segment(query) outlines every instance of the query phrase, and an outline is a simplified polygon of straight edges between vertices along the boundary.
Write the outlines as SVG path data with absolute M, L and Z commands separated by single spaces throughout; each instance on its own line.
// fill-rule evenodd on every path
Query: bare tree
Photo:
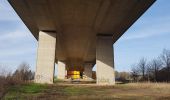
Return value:
M 131 76 L 133 80 L 133 81 L 137 82 L 140 74 L 139 75 L 139 71 L 136 65 L 134 65 L 136 64 L 132 65 L 131 72 Z
M 14 86 L 12 85 L 17 85 L 17 87 L 20 86 L 21 83 L 27 82 L 33 79 L 34 77 L 34 73 L 28 68 L 30 68 L 29 64 L 25 63 L 21 63 L 23 64 L 20 64 L 17 70 L 12 74 L 10 70 L 8 69 L 9 68 L 3 65 L 0 65 L 0 82 L 1 80 L 0 85 L 0 100 L 3 99 L 3 98 L 6 94 L 8 91 L 9 87 Z
M 166 76 L 167 81 L 170 81 L 170 50 L 164 49 L 163 52 L 160 57 L 162 61 L 163 65 L 163 67 L 165 67 L 167 71 L 166 70 L 166 74 L 167 78 Z
M 148 70 L 148 75 L 152 78 L 153 78 L 154 81 L 158 81 L 158 75 L 159 71 L 162 67 L 162 63 L 160 59 L 154 59 L 149 63 L 148 68 L 147 72 Z
M 131 76 L 135 81 L 135 77 L 140 76 L 140 80 L 144 80 L 148 79 L 148 81 L 170 81 L 170 50 L 164 49 L 162 53 L 159 57 L 160 58 L 154 59 L 149 63 L 146 62 L 148 61 L 144 58 L 140 59 L 140 60 L 136 65 L 132 67 L 131 72 L 132 70 Z
M 10 72 L 11 74 L 11 70 L 8 66 L 4 65 L 0 65 L 0 76 L 3 77 L 1 76 L 7 77 Z
M 147 60 L 144 58 L 140 59 L 140 60 L 137 66 L 139 67 L 137 67 L 139 72 L 142 76 L 142 80 L 145 80 L 146 79 L 145 75 L 147 70 Z
M 13 76 L 18 82 L 22 82 L 32 80 L 34 76 L 34 73 L 28 68 L 30 68 L 29 64 L 25 63 L 21 63 L 17 69 L 14 73 Z

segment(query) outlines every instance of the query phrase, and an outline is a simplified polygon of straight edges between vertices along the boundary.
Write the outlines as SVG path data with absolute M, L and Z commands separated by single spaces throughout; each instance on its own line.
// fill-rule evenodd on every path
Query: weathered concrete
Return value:
M 55 57 L 56 40 L 56 33 L 54 32 L 46 32 L 40 31 L 39 33 L 38 50 L 37 59 L 37 63 L 35 77 L 35 82 L 38 83 L 47 83 L 51 84 L 53 83 L 54 73 Z
M 58 34 L 56 50 L 56 60 L 68 60 L 71 62 L 77 61 L 80 62 L 95 62 L 96 56 L 96 36 L 98 33 L 107 34 L 112 34 L 114 43 L 134 22 L 151 6 L 151 4 L 156 0 L 9 0 L 10 3 L 21 18 L 30 30 L 36 39 L 38 36 L 38 30 L 55 30 Z M 80 66 L 75 64 L 74 64 L 76 66 Z
M 55 61 L 61 60 L 62 62 L 67 60 L 68 70 L 73 70 L 71 69 L 83 71 L 83 67 L 82 66 L 84 62 L 88 62 L 97 63 L 98 67 L 98 84 L 114 84 L 114 82 L 111 78 L 115 77 L 111 74 L 113 63 L 109 63 L 113 57 L 110 56 L 112 55 L 111 48 L 110 39 L 108 40 L 102 37 L 100 40 L 99 37 L 96 44 L 96 36 L 100 33 L 103 35 L 111 34 L 113 38 L 113 42 L 114 44 L 132 24 L 156 1 L 154 0 L 9 0 L 10 3 L 21 18 L 25 24 L 30 30 L 36 39 L 38 40 L 38 36 L 39 30 L 53 31 L 57 32 L 56 48 L 50 51 L 44 49 L 44 53 L 38 53 L 38 57 L 43 58 L 43 61 L 38 59 L 37 66 L 37 74 L 44 77 L 44 75 L 49 78 L 36 81 L 42 83 L 47 82 L 44 80 L 52 80 L 51 74 L 52 70 L 49 76 L 45 70 L 49 71 L 45 68 L 53 67 L 52 61 L 54 61 L 53 57 L 55 57 Z M 45 58 L 41 55 L 51 55 Z M 52 51 L 56 50 L 56 56 L 52 55 L 55 51 Z M 52 38 L 52 44 L 49 45 L 54 45 L 54 42 Z M 40 70 L 44 70 L 43 73 L 39 72 Z M 41 51 L 41 45 L 40 44 L 39 51 Z M 104 61 L 108 59 L 110 61 Z M 97 48 L 97 53 L 95 52 Z M 97 61 L 95 60 L 97 56 Z M 38 68 L 42 67 L 42 69 Z M 101 82 L 106 81 L 108 82 Z
M 58 61 L 58 63 L 57 70 L 58 68 L 57 77 L 59 79 L 65 79 L 66 73 L 66 67 L 65 62 L 62 61 Z
M 102 85 L 114 85 L 115 83 L 114 69 L 113 62 L 114 62 L 113 59 L 113 40 L 112 36 L 99 36 L 97 37 L 96 50 L 96 72 L 97 80 L 97 84 Z
M 85 79 L 90 80 L 92 79 L 92 69 L 94 64 L 89 63 L 85 63 L 84 66 L 84 71 Z

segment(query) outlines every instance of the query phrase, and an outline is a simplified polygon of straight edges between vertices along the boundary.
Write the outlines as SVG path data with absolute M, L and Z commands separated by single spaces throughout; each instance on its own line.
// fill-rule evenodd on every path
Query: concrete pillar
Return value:
M 97 84 L 102 85 L 114 85 L 115 83 L 114 69 L 113 64 L 114 60 L 113 62 L 113 43 L 112 36 L 97 36 L 96 51 L 96 70 Z
M 40 31 L 39 33 L 38 46 L 37 63 L 36 67 L 35 80 L 36 83 L 46 83 L 51 84 L 53 83 L 54 75 L 55 58 L 55 54 L 56 42 L 56 33 L 54 32 L 48 32 Z
M 84 79 L 88 79 L 86 80 L 91 79 L 92 79 L 92 72 L 93 64 L 87 63 L 85 64 L 84 65 L 84 74 L 86 78 Z
M 65 69 L 66 66 L 64 62 L 60 61 L 58 61 L 58 67 L 57 78 L 60 79 L 65 79 L 66 71 L 66 67 Z

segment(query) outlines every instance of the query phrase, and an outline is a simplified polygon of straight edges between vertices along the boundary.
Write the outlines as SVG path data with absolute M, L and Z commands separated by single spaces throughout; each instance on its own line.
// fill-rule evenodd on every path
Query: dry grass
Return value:
M 147 88 L 160 89 L 170 89 L 170 83 L 155 83 L 148 82 L 144 83 L 129 83 L 124 85 L 126 86 L 127 84 L 128 87 L 135 88 Z
M 50 85 L 40 85 L 38 84 L 24 85 L 18 88 L 14 87 L 12 87 L 10 92 L 8 93 L 7 94 L 5 98 L 8 100 L 12 100 L 16 98 L 18 98 L 18 100 L 114 100 L 112 99 L 121 100 L 170 100 L 170 84 L 168 83 L 130 83 L 126 84 L 117 84 L 114 86 L 102 86 L 88 85 L 76 84 L 72 85 L 66 84 L 68 85 L 61 84 L 63 85 L 58 84 Z

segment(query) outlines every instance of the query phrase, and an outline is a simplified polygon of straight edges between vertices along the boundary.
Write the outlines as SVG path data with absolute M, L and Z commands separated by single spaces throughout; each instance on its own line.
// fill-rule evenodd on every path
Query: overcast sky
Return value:
M 130 71 L 132 65 L 137 62 L 140 58 L 144 57 L 148 59 L 149 60 L 156 57 L 161 53 L 164 48 L 169 49 L 170 49 L 170 0 L 157 0 L 157 2 L 141 17 L 114 45 L 115 63 L 115 69 L 119 71 Z M 0 0 L 0 65 L 2 65 L 6 67 L 8 67 L 12 70 L 16 69 L 18 65 L 22 62 L 26 62 L 30 64 L 32 70 L 35 70 L 36 59 L 37 47 L 37 42 L 30 32 L 6 0 Z

